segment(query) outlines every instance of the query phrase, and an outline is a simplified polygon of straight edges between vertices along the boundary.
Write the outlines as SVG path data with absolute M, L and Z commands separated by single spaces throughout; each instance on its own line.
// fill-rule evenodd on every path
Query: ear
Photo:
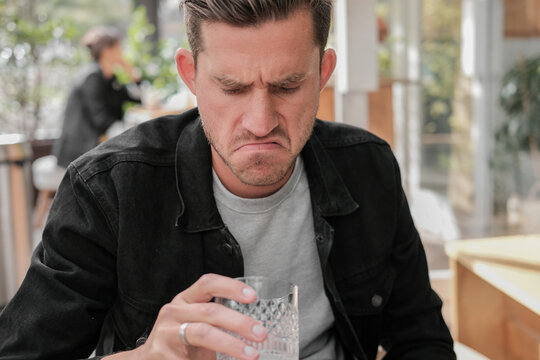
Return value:
M 333 49 L 329 48 L 324 51 L 321 61 L 321 65 L 320 90 L 322 90 L 330 78 L 335 68 L 337 60 L 336 54 Z
M 188 87 L 193 94 L 196 95 L 195 80 L 195 66 L 193 54 L 189 51 L 185 49 L 181 48 L 177 50 L 176 49 L 175 58 L 178 73 L 184 82 Z

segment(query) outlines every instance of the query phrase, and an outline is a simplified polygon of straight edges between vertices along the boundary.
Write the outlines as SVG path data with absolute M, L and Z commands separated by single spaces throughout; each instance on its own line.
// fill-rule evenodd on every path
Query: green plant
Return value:
M 50 70 L 58 64 L 73 64 L 81 60 L 72 44 L 78 33 L 77 28 L 69 20 L 52 18 L 45 12 L 41 12 L 34 8 L 33 2 L 20 2 L 15 4 L 1 0 L 0 5 L 0 73 L 0 123 L 5 130 L 24 133 L 31 141 L 42 117 L 42 109 L 46 95 L 52 91 L 44 75 L 54 73 Z
M 495 133 L 496 145 L 496 154 L 508 153 L 515 159 L 520 151 L 529 153 L 532 159 L 534 175 L 536 179 L 540 179 L 540 158 L 538 146 L 540 139 L 540 56 L 527 59 L 521 57 L 517 64 L 504 75 L 499 100 L 501 107 L 507 116 L 501 127 Z M 508 165 L 508 162 L 497 165 Z
M 162 90 L 164 95 L 170 95 L 178 91 L 178 76 L 176 69 L 174 58 L 174 52 L 180 45 L 180 37 L 163 39 L 154 44 L 150 39 L 155 30 L 154 26 L 148 22 L 146 15 L 146 11 L 143 6 L 139 6 L 133 11 L 132 20 L 127 30 L 127 37 L 125 47 L 126 58 L 141 72 L 141 81 L 150 83 L 154 89 Z M 121 81 L 127 81 L 126 75 L 120 73 L 119 77 Z
M 495 203 L 499 208 L 506 209 L 506 202 L 510 195 L 528 196 L 532 186 L 540 180 L 540 158 L 537 144 L 540 140 L 540 55 L 529 59 L 520 58 L 516 65 L 509 70 L 503 77 L 499 97 L 499 103 L 506 116 L 503 122 L 495 132 L 494 148 L 490 162 L 493 169 L 494 179 L 494 184 L 497 189 L 495 193 Z

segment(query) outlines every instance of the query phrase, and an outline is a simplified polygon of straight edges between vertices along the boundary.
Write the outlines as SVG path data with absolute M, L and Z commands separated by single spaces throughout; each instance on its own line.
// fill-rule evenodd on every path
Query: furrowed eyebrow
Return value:
M 300 82 L 305 79 L 306 75 L 307 74 L 301 73 L 295 73 L 289 76 L 288 76 L 284 79 L 270 84 L 273 86 L 279 87 L 283 87 Z
M 283 87 L 300 82 L 306 78 L 306 73 L 293 73 L 285 78 L 269 84 L 270 86 L 277 87 Z M 219 83 L 223 86 L 230 88 L 247 88 L 252 84 L 245 84 L 238 81 L 232 78 L 225 76 L 213 76 L 213 79 Z
M 214 76 L 213 78 L 223 86 L 232 88 L 235 87 L 240 87 L 240 88 L 249 86 L 231 78 L 223 76 Z

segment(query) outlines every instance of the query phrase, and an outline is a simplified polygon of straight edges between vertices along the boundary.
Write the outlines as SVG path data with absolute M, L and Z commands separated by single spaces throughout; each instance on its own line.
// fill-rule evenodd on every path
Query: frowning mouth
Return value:
M 237 148 L 238 151 L 261 151 L 274 150 L 283 149 L 283 146 L 277 142 L 273 141 L 267 141 L 265 142 L 257 142 L 244 144 Z

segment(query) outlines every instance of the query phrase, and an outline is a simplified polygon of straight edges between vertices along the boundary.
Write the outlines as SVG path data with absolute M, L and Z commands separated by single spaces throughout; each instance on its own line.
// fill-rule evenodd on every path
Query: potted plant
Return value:
M 539 149 L 540 139 L 540 56 L 526 59 L 522 56 L 516 65 L 504 75 L 499 99 L 501 107 L 507 116 L 501 127 L 496 131 L 495 154 L 493 158 L 493 164 L 500 169 L 506 169 L 510 168 L 513 175 L 514 191 L 509 200 L 510 225 L 520 224 L 525 231 L 536 231 L 540 230 L 534 217 L 540 210 L 540 200 L 538 196 L 540 192 L 540 153 Z M 515 214 L 516 210 L 519 214 Z

